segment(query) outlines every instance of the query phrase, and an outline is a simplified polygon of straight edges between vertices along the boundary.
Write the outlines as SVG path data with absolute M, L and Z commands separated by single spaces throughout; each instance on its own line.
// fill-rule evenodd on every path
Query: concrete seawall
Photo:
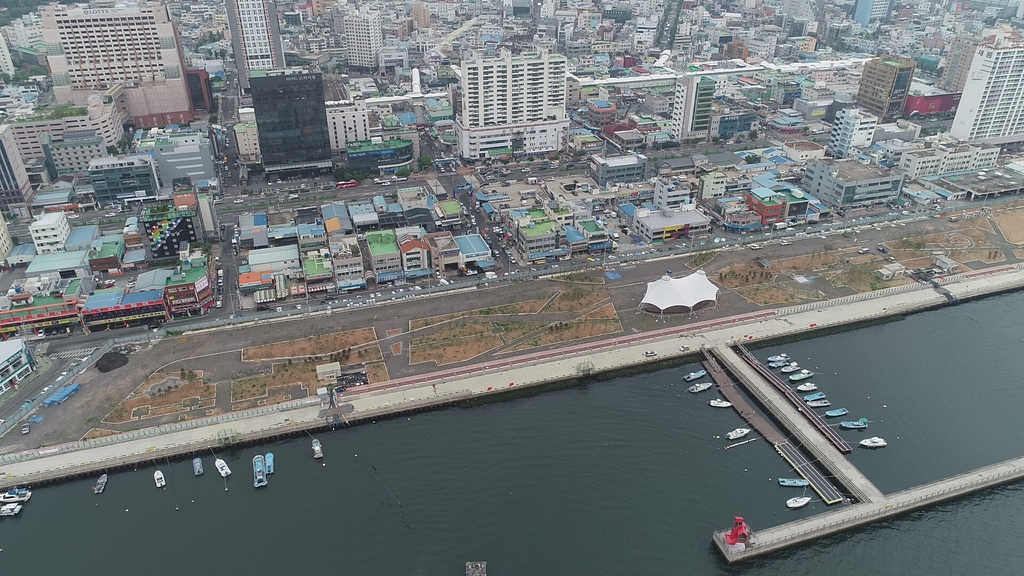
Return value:
M 918 285 L 840 299 L 841 303 L 831 306 L 821 304 L 748 314 L 593 342 L 390 381 L 343 398 L 340 408 L 349 423 L 455 403 L 463 400 L 505 393 L 510 389 L 547 384 L 599 373 L 641 368 L 653 361 L 677 358 L 690 353 L 679 350 L 685 343 L 693 352 L 705 345 L 710 347 L 795 336 L 812 331 L 871 321 L 949 304 L 947 297 L 928 286 Z M 249 441 L 327 427 L 323 409 L 315 399 L 133 432 L 91 441 L 75 442 L 53 447 L 0 456 L 0 488 L 92 473 L 153 459 L 187 454 L 213 446 Z M 1024 287 L 1024 272 L 1016 267 L 1003 267 L 993 271 L 978 271 L 943 284 L 945 289 L 961 298 L 975 297 Z M 644 350 L 657 351 L 655 359 L 645 357 Z

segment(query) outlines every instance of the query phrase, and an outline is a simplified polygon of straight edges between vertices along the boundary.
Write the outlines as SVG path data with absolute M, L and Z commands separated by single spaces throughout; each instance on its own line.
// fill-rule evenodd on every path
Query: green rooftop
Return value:
M 316 276 L 330 273 L 330 269 L 327 265 L 325 260 L 321 258 L 306 258 L 303 262 L 303 266 L 306 276 Z
M 539 209 L 531 209 L 527 212 L 531 218 L 531 219 L 537 222 L 545 220 L 547 216 L 543 210 Z
M 81 107 L 68 104 L 59 105 L 37 108 L 31 116 L 24 117 L 12 120 L 14 122 L 22 123 L 46 121 L 58 120 L 70 117 L 83 116 L 87 115 L 88 111 L 87 107 Z
M 115 239 L 117 240 L 104 241 L 101 246 L 99 251 L 93 256 L 93 259 L 108 258 L 120 254 L 124 245 L 124 241 L 121 239 Z
M 581 227 L 588 232 L 593 233 L 591 234 L 602 232 L 604 231 L 604 228 L 599 225 L 595 220 L 589 220 L 581 223 Z
M 440 206 L 445 213 L 450 216 L 457 216 L 461 213 L 462 207 L 458 201 L 454 200 L 448 200 L 440 202 Z
M 349 154 L 354 153 L 394 149 L 401 148 L 412 145 L 412 141 L 403 139 L 393 139 L 380 142 L 364 141 L 351 142 L 347 144 L 347 150 Z
M 520 228 L 524 236 L 531 237 L 546 235 L 551 234 L 558 225 L 556 221 L 545 220 L 547 221 L 532 222 L 532 228 L 530 225 L 524 226 Z
M 196 215 L 195 210 L 181 209 L 164 204 L 166 205 L 157 206 L 144 210 L 141 217 L 141 221 L 146 222 L 177 218 L 189 218 Z
M 381 256 L 400 253 L 395 232 L 392 230 L 382 230 L 379 231 L 367 233 L 367 242 L 371 256 Z
M 197 266 L 193 265 L 192 269 L 184 270 L 179 274 L 177 273 L 168 278 L 166 286 L 175 286 L 194 283 L 202 277 L 207 275 L 207 269 L 205 265 Z

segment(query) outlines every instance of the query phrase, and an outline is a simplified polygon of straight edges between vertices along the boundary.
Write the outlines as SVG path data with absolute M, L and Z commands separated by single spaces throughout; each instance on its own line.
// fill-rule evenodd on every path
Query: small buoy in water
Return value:
M 887 405 L 883 405 L 883 408 L 887 408 Z
M 744 469 L 745 472 L 749 471 L 747 470 L 749 469 Z
M 127 512 L 125 513 L 129 512 L 129 509 L 126 508 L 125 512 Z
M 411 417 L 407 419 L 407 420 L 411 421 Z
M 190 502 L 194 503 L 196 501 L 193 500 Z
M 175 510 L 177 511 L 180 509 L 176 506 Z
M 229 488 L 225 487 L 225 491 L 228 491 L 228 489 Z
M 322 463 L 322 466 L 325 467 L 326 465 L 326 463 Z

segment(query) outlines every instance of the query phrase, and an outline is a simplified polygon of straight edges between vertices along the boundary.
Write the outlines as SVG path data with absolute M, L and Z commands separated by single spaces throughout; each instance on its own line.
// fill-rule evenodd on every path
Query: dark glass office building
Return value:
M 325 107 L 325 98 L 321 73 L 309 73 L 302 70 L 283 69 L 268 71 L 252 71 L 250 75 L 250 87 L 259 135 L 259 141 L 264 166 L 268 174 L 287 172 L 295 174 L 312 174 L 331 171 L 332 167 L 332 158 Z

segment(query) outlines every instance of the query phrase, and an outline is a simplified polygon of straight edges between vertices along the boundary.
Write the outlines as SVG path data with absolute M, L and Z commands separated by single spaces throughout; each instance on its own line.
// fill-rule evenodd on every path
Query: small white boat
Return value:
M 788 360 L 789 358 L 788 354 L 784 353 L 780 353 L 782 354 L 770 356 L 766 359 L 770 362 L 774 362 Z
M 23 505 L 19 503 L 9 503 L 3 505 L 0 509 L 0 517 L 9 516 L 14 516 L 18 514 L 23 509 Z
M 215 460 L 215 466 L 219 474 L 224 478 L 230 476 L 232 472 L 226 463 L 223 459 L 219 458 Z
M 312 439 L 312 449 L 314 453 L 314 458 L 319 459 L 323 458 L 323 454 L 322 447 L 318 439 Z
M 26 502 L 31 498 L 32 492 L 26 488 L 19 488 L 15 487 L 0 495 L 0 503 L 11 503 Z
M 747 428 L 738 428 L 726 434 L 727 439 L 732 440 L 737 440 L 744 437 L 749 434 L 751 430 Z
M 831 405 L 830 401 L 826 399 L 820 399 L 818 400 L 808 401 L 807 404 L 808 407 L 816 408 L 827 407 Z
M 792 498 L 786 501 L 786 504 L 789 509 L 798 509 L 803 507 L 811 501 L 811 497 L 805 496 L 800 497 Z
M 202 459 L 199 457 L 195 457 L 192 462 L 195 476 L 199 476 L 204 474 L 204 468 L 202 463 Z
M 693 386 L 688 387 L 688 391 L 692 393 L 697 393 L 705 391 L 711 388 L 713 384 L 709 382 L 701 383 L 691 385 Z
M 698 370 L 700 371 L 688 373 L 683 379 L 688 382 L 692 381 L 707 375 L 707 370 Z
M 808 382 L 809 383 L 802 384 L 796 387 L 796 390 L 802 392 L 811 392 L 817 390 L 816 384 Z
M 165 478 L 162 472 L 158 470 L 154 474 L 155 485 L 159 488 L 163 488 L 166 484 Z
M 795 361 L 786 366 L 781 369 L 781 373 L 791 373 L 800 370 L 799 366 Z
M 887 446 L 887 442 L 883 438 L 879 437 L 873 437 L 859 441 L 860 446 L 867 448 L 879 448 Z
M 709 406 L 717 408 L 728 408 L 732 407 L 732 403 L 721 399 L 714 399 L 709 402 Z
M 108 479 L 108 475 L 103 473 L 99 478 L 93 489 L 95 494 L 101 494 L 105 489 Z

